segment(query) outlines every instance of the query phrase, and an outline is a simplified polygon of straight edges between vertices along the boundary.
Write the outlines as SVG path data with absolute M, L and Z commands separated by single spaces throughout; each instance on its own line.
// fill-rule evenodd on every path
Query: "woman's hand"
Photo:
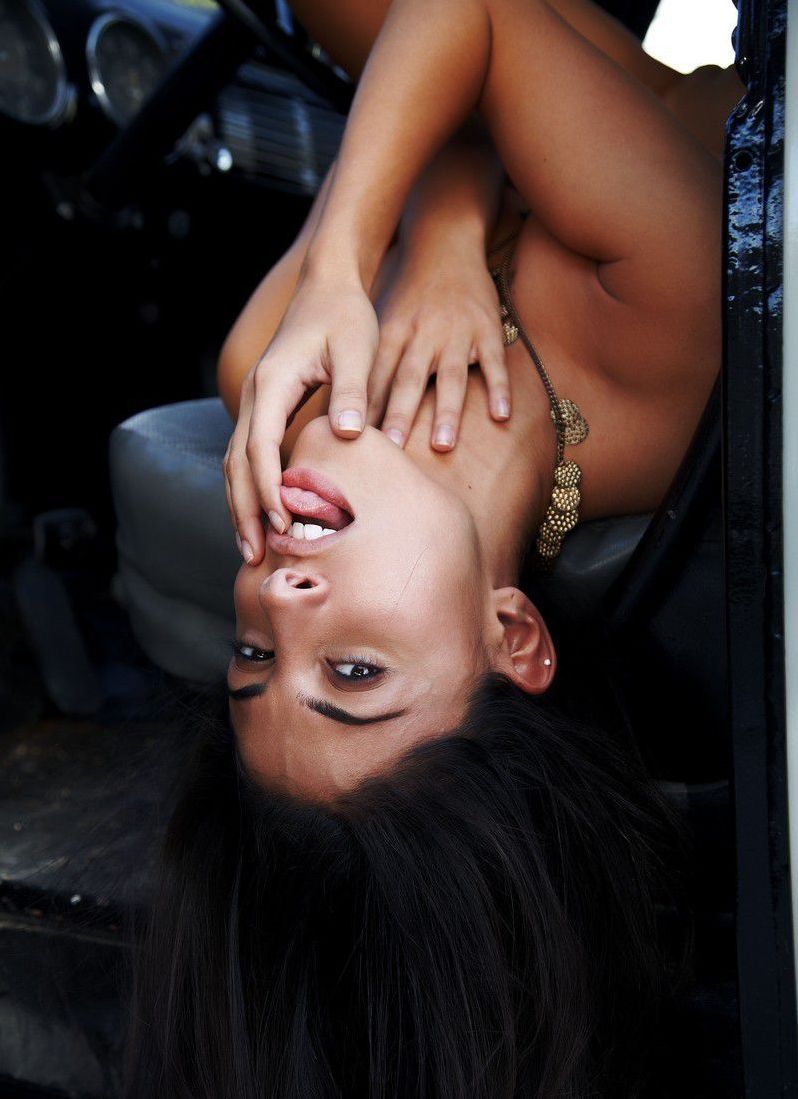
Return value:
M 487 268 L 482 243 L 470 237 L 462 239 L 455 233 L 435 244 L 428 240 L 425 247 L 404 250 L 395 276 L 379 304 L 380 322 L 379 350 L 369 380 L 369 423 L 378 424 L 399 445 L 404 447 L 431 374 L 436 373 L 436 402 L 431 441 L 434 449 L 447 452 L 455 446 L 465 397 L 469 363 L 478 362 L 486 380 L 491 417 L 501 422 L 510 416 L 510 386 L 503 345 L 498 296 Z
M 303 278 L 268 348 L 243 382 L 238 419 L 224 459 L 227 498 L 240 549 L 248 565 L 261 562 L 265 546 L 263 512 L 280 534 L 291 524 L 278 492 L 282 481 L 280 442 L 296 411 L 321 384 L 331 385 L 329 414 L 332 430 L 343 438 L 356 438 L 365 426 L 367 409 L 367 383 L 378 345 L 378 321 L 368 296 L 356 281 L 310 276 Z

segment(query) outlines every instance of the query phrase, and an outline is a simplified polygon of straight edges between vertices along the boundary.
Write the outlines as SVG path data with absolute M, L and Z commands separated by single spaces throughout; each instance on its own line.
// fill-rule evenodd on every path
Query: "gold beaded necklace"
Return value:
M 558 397 L 549 376 L 521 322 L 510 291 L 511 265 L 519 233 L 515 233 L 508 241 L 503 241 L 494 251 L 498 251 L 507 244 L 499 264 L 489 269 L 499 294 L 504 345 L 509 346 L 520 338 L 530 355 L 547 394 L 557 435 L 557 450 L 553 489 L 550 501 L 536 537 L 536 549 L 541 559 L 551 566 L 559 553 L 565 535 L 577 525 L 581 500 L 579 485 L 582 473 L 580 466 L 575 461 L 564 459 L 565 445 L 576 446 L 587 438 L 589 426 L 575 402 Z

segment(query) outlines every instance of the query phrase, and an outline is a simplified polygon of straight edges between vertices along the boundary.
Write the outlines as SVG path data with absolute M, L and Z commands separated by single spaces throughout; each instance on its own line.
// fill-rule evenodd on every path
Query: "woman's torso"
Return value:
M 686 300 L 679 314 L 635 311 L 609 298 L 601 285 L 596 264 L 571 251 L 550 235 L 531 213 L 522 224 L 514 258 L 513 297 L 521 319 L 550 376 L 558 396 L 576 401 L 590 426 L 589 437 L 577 448 L 568 448 L 565 455 L 577 459 L 583 471 L 582 519 L 651 510 L 661 500 L 689 442 L 720 366 L 719 263 L 704 257 L 708 281 L 717 282 L 718 306 L 710 317 L 695 303 Z M 547 410 L 549 398 L 520 339 L 507 349 L 507 361 L 515 402 L 531 399 Z M 286 459 L 299 432 L 310 419 L 326 413 L 329 392 L 326 387 L 318 391 L 297 414 L 284 439 L 283 452 Z M 435 401 L 434 378 L 424 396 L 413 431 L 429 433 Z M 472 370 L 465 401 L 484 407 L 481 378 Z M 507 232 L 507 217 L 497 227 L 496 240 Z M 533 440 L 520 437 L 517 443 L 537 451 Z M 480 421 L 463 416 L 463 432 Z M 555 440 L 554 423 L 545 419 L 551 430 L 552 448 Z
M 720 367 L 720 254 L 695 257 L 704 271 L 705 291 L 701 297 L 686 292 L 684 299 L 637 309 L 611 298 L 602 286 L 600 270 L 595 263 L 566 249 L 531 214 L 526 220 L 517 246 L 512 293 L 520 318 L 549 375 L 558 397 L 575 401 L 590 427 L 587 439 L 577 447 L 566 448 L 566 456 L 577 460 L 583 471 L 582 519 L 652 510 L 661 500 L 688 446 Z M 520 339 L 506 350 L 511 378 L 536 369 Z M 549 405 L 543 384 L 539 381 L 539 401 Z
M 513 297 L 522 321 L 549 374 L 558 395 L 576 401 L 591 428 L 586 442 L 565 452 L 577 460 L 583 471 L 582 519 L 651 510 L 660 502 L 687 448 L 720 367 L 721 342 L 720 275 L 720 190 L 717 207 L 718 233 L 711 246 L 697 244 L 693 262 L 681 286 L 675 286 L 667 301 L 619 302 L 603 287 L 601 266 L 574 252 L 550 234 L 530 211 L 521 224 L 518 197 L 510 190 L 492 242 L 504 239 L 511 228 L 521 229 L 514 259 Z M 718 155 L 722 147 L 723 122 L 743 90 L 733 71 L 705 66 L 679 83 L 668 105 L 681 122 Z M 314 395 L 297 415 L 284 440 L 283 452 L 287 456 L 299 431 L 309 419 L 327 412 L 327 388 Z M 535 369 L 520 339 L 506 350 L 512 385 Z M 415 430 L 428 431 L 434 405 L 434 386 L 431 382 L 420 408 Z M 484 405 L 478 374 L 472 371 L 465 401 Z M 541 382 L 534 397 L 544 409 L 549 402 Z M 384 279 L 389 279 L 396 255 L 386 257 Z M 651 255 L 652 265 L 663 257 Z

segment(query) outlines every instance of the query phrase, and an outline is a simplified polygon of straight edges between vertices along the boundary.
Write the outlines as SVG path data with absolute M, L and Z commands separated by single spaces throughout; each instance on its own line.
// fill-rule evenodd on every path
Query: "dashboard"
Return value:
M 29 4 L 17 4 L 12 0 L 0 0 L 0 110 L 10 117 L 24 123 L 44 125 L 57 125 L 66 117 L 70 98 L 65 66 L 60 44 L 44 11 L 34 0 Z
M 68 69 L 62 44 L 47 10 L 41 0 L 0 0 L 0 110 L 9 118 L 23 124 L 57 127 L 73 121 L 77 109 L 80 83 Z M 153 90 L 169 63 L 170 46 L 154 25 L 137 14 L 107 11 L 92 20 L 85 41 L 85 75 L 98 107 L 116 124 L 124 125 L 132 118 L 147 95 Z
M 232 23 L 227 34 L 212 4 L 186 6 L 171 0 L 0 0 L 0 140 L 3 192 L 0 214 L 3 302 L 0 336 L 7 350 L 0 407 L 0 464 L 13 466 L 8 492 L 35 512 L 84 501 L 112 527 L 107 479 L 107 440 L 111 427 L 139 409 L 214 393 L 219 348 L 252 289 L 292 243 L 338 146 L 344 118 L 329 102 L 341 85 L 334 73 L 330 97 L 307 87 L 326 88 L 330 68 L 301 34 L 285 34 L 269 52 Z M 93 184 L 110 160 L 119 181 L 129 169 L 132 183 L 111 202 Z M 28 453 L 31 438 L 45 438 L 54 462 L 3 462 L 6 453 Z M 192 66 L 188 53 L 211 40 L 217 44 L 210 60 L 204 51 Z M 119 148 L 133 152 L 138 161 L 119 157 Z
M 121 128 L 127 125 L 173 64 L 207 28 L 216 11 L 213 0 L 120 0 L 0 0 L 0 125 L 37 155 L 51 170 L 76 173 L 88 167 Z M 192 164 L 198 174 L 226 173 L 266 186 L 300 194 L 314 194 L 335 154 L 343 128 L 343 118 L 328 102 L 308 89 L 292 72 L 272 61 L 261 47 L 253 47 L 253 56 L 191 126 L 176 147 L 175 156 Z M 282 19 L 291 22 L 290 12 L 282 5 Z

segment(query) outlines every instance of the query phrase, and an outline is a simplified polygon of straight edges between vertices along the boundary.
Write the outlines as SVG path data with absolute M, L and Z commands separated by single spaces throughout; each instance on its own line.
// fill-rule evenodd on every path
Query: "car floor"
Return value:
M 167 716 L 163 700 L 187 697 L 149 664 L 132 637 L 125 614 L 112 599 L 106 577 L 90 557 L 49 570 L 63 584 L 100 690 L 100 703 L 94 714 L 63 714 L 48 696 L 38 651 L 24 629 L 19 596 L 20 554 L 0 582 L 0 979 L 0 1099 L 29 1095 L 108 1099 L 119 1094 L 124 1026 L 124 990 L 129 974 L 131 921 L 146 905 L 151 892 L 158 840 L 185 744 L 175 724 Z M 51 677 L 59 657 L 49 653 Z M 63 636 L 56 622 L 52 624 L 52 636 Z

